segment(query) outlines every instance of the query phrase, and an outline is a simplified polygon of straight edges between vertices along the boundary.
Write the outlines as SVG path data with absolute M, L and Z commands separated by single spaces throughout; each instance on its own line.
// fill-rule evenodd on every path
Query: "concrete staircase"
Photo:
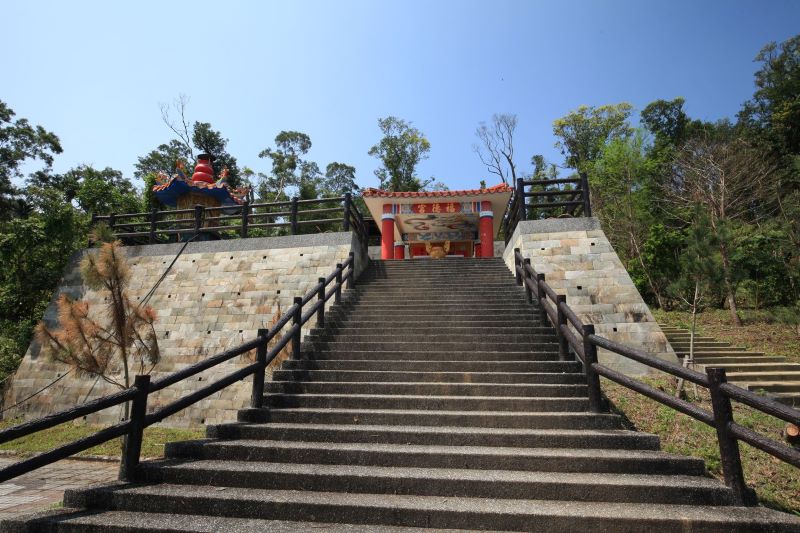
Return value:
M 719 341 L 712 337 L 695 335 L 694 346 L 694 354 L 695 366 L 701 370 L 706 366 L 725 367 L 729 381 L 753 391 L 762 391 L 776 400 L 791 406 L 800 407 L 800 364 L 787 361 L 785 357 L 777 356 L 768 356 L 761 352 L 750 351 L 744 348 L 731 346 L 730 343 Z M 661 328 L 677 355 L 682 358 L 689 354 L 691 332 L 686 329 L 661 324 Z
M 115 484 L 66 493 L 66 509 L 49 512 L 33 520 L 5 524 L 13 531 L 275 531 L 392 532 L 421 530 L 566 531 L 800 531 L 799 519 L 761 508 L 733 507 L 728 488 L 705 475 L 702 460 L 661 453 L 657 436 L 624 430 L 617 415 L 587 413 L 587 390 L 577 362 L 558 362 L 555 339 L 501 260 L 451 259 L 373 263 L 343 304 L 328 312 L 326 329 L 311 332 L 298 359 L 287 361 L 268 384 L 267 409 L 241 411 L 239 423 L 208 427 L 208 440 L 170 444 L 164 460 L 143 463 L 143 484 Z

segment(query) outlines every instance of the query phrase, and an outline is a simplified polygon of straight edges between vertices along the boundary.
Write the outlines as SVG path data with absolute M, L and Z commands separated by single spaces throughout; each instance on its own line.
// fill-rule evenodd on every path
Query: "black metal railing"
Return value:
M 588 387 L 590 411 L 606 412 L 602 396 L 600 375 L 713 427 L 716 431 L 725 483 L 733 492 L 735 503 L 742 505 L 756 505 L 755 495 L 744 480 L 738 442 L 742 441 L 779 459 L 800 468 L 800 450 L 768 438 L 734 421 L 731 400 L 737 401 L 759 411 L 796 425 L 800 424 L 800 411 L 770 399 L 728 383 L 724 368 L 707 367 L 705 374 L 658 358 L 650 353 L 620 344 L 595 334 L 593 324 L 584 324 L 567 304 L 565 296 L 557 294 L 545 281 L 545 275 L 536 272 L 527 258 L 523 258 L 519 249 L 514 249 L 516 282 L 524 286 L 529 301 L 538 300 L 541 310 L 543 323 L 550 322 L 557 332 L 560 360 L 568 360 L 570 349 L 583 365 Z M 707 388 L 711 394 L 712 412 L 616 371 L 598 362 L 596 348 L 602 348 L 674 376 Z
M 104 215 L 92 217 L 92 223 L 105 223 L 119 240 L 132 244 L 151 244 L 173 240 L 180 240 L 197 232 L 213 234 L 220 238 L 246 238 L 259 235 L 252 230 L 267 230 L 277 228 L 287 228 L 292 235 L 309 232 L 329 231 L 340 228 L 344 231 L 353 230 L 363 236 L 369 234 L 364 218 L 353 201 L 351 193 L 338 197 L 301 200 L 296 197 L 289 201 L 250 204 L 246 201 L 241 205 L 213 207 L 197 205 L 190 209 L 156 210 L 149 212 Z
M 333 297 L 336 303 L 341 301 L 343 287 L 351 288 L 355 275 L 355 259 L 352 251 L 346 261 L 339 263 L 328 277 L 318 279 L 318 283 L 303 297 L 296 297 L 293 304 L 269 330 L 259 329 L 256 338 L 178 371 L 152 381 L 149 375 L 137 375 L 131 388 L 87 402 L 78 406 L 0 431 L 0 444 L 33 434 L 96 412 L 132 401 L 129 419 L 88 436 L 27 459 L 0 468 L 0 483 L 121 436 L 126 436 L 127 440 L 120 467 L 120 479 L 134 482 L 139 462 L 144 429 L 251 375 L 253 379 L 250 404 L 251 408 L 263 408 L 264 376 L 267 365 L 291 342 L 293 354 L 299 354 L 301 349 L 301 328 L 315 315 L 317 327 L 325 327 L 325 303 Z M 175 401 L 148 413 L 147 404 L 150 395 L 255 349 L 257 354 L 254 362 Z M 272 343 L 290 322 L 291 327 Z
M 507 245 L 518 223 L 522 220 L 528 220 L 568 216 L 575 217 L 579 216 L 592 217 L 588 179 L 586 173 L 580 173 L 578 177 L 541 180 L 530 180 L 518 179 L 502 224 Z

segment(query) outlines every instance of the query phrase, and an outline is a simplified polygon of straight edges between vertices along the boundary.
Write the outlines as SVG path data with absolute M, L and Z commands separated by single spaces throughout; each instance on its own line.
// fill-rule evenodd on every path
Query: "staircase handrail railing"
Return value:
M 96 412 L 132 401 L 129 419 L 51 450 L 0 468 L 0 483 L 119 437 L 126 436 L 127 441 L 120 465 L 120 480 L 135 481 L 140 460 L 143 433 L 144 429 L 198 402 L 236 382 L 253 375 L 250 408 L 263 408 L 265 367 L 291 342 L 293 354 L 300 354 L 302 326 L 315 315 L 318 327 L 325 327 L 325 303 L 332 297 L 337 304 L 341 301 L 342 288 L 351 288 L 355 274 L 354 252 L 350 252 L 344 263 L 338 263 L 329 276 L 320 278 L 304 297 L 295 297 L 293 303 L 270 329 L 259 329 L 256 338 L 180 370 L 151 381 L 149 375 L 136 375 L 132 387 L 38 419 L 0 430 L 0 444 L 33 434 Z M 148 396 L 254 349 L 256 350 L 256 361 L 147 414 Z M 291 327 L 270 346 L 273 340 L 291 321 Z M 315 302 L 305 309 L 307 304 L 316 298 Z
M 197 205 L 189 209 L 160 210 L 154 209 L 149 212 L 119 213 L 92 216 L 92 225 L 102 222 L 108 226 L 117 238 L 125 241 L 154 244 L 162 241 L 158 237 L 178 236 L 195 232 L 231 232 L 230 237 L 248 238 L 252 229 L 262 229 L 288 227 L 292 235 L 298 235 L 302 226 L 341 225 L 343 231 L 355 230 L 360 234 L 366 234 L 364 219 L 357 206 L 352 200 L 352 193 L 347 193 L 342 196 L 302 200 L 296 197 L 288 201 L 251 203 L 246 201 L 239 205 L 209 207 Z M 304 219 L 304 215 L 317 215 L 312 219 Z
M 546 282 L 545 274 L 536 272 L 529 259 L 523 257 L 519 248 L 514 248 L 515 280 L 524 287 L 529 303 L 535 298 L 539 303 L 542 323 L 550 322 L 557 333 L 560 361 L 568 360 L 570 348 L 582 364 L 587 382 L 590 410 L 598 413 L 608 411 L 604 405 L 599 377 L 602 376 L 715 428 L 725 483 L 732 491 L 735 503 L 741 505 L 757 505 L 755 495 L 745 482 L 739 450 L 739 440 L 800 469 L 800 450 L 769 438 L 735 422 L 730 400 L 738 401 L 760 412 L 800 426 L 800 411 L 727 382 L 726 369 L 707 366 L 705 374 L 659 358 L 645 351 L 621 344 L 595 334 L 594 324 L 584 324 L 566 302 L 566 296 L 557 294 Z M 650 367 L 707 388 L 710 393 L 712 408 L 710 412 L 696 405 L 626 375 L 598 362 L 597 348 L 603 348 Z
M 579 172 L 578 177 L 537 180 L 529 180 L 518 178 L 502 224 L 507 245 L 519 221 L 551 216 L 561 214 L 588 217 L 592 216 L 588 178 L 585 172 Z M 553 185 L 565 185 L 567 184 L 575 185 L 572 189 L 547 189 Z M 532 190 L 537 186 L 543 187 L 544 190 Z M 527 198 L 532 198 L 535 202 L 528 202 Z M 568 197 L 562 200 L 557 197 Z M 544 199 L 540 203 L 537 199 Z

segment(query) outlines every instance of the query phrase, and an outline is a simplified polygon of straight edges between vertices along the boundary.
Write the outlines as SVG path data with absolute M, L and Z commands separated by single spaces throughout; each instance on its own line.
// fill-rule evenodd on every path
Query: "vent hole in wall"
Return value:
M 615 332 L 617 332 L 617 327 L 614 327 L 613 330 Z
M 579 284 L 577 287 L 578 290 L 581 290 L 582 288 L 581 284 L 580 286 Z
M 168 338 L 169 337 L 169 333 L 171 332 L 167 331 L 166 331 L 164 335 L 165 338 Z
M 304 254 L 302 253 L 301 253 L 299 254 L 301 258 Z
M 241 293 L 242 292 L 237 292 L 237 296 L 238 294 L 240 297 Z
M 541 248 L 542 251 L 546 250 L 544 249 L 546 248 Z
M 262 256 L 262 259 L 266 259 L 266 256 Z
M 241 333 L 239 334 L 243 333 L 243 330 L 238 330 L 238 333 Z
M 192 263 L 195 263 L 195 261 L 193 258 Z
M 233 256 L 230 256 L 231 261 L 233 258 Z
M 590 243 L 591 246 L 595 246 L 595 243 L 593 242 Z
M 170 295 L 169 293 L 168 298 L 171 298 L 171 294 Z
M 202 292 L 201 297 L 205 297 L 205 293 L 203 293 Z
M 279 290 L 277 290 L 277 294 L 280 294 L 282 292 Z
M 209 330 L 207 330 L 207 334 L 210 334 L 212 332 Z

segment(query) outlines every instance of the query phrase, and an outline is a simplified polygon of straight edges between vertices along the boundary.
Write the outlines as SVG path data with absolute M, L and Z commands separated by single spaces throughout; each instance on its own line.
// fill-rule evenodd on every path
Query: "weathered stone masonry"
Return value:
M 519 247 L 523 256 L 531 259 L 531 264 L 537 272 L 545 274 L 547 283 L 559 294 L 565 294 L 569 305 L 584 323 L 594 323 L 596 333 L 612 340 L 645 350 L 669 361 L 677 362 L 676 356 L 601 228 L 597 218 L 575 218 L 520 221 L 503 254 L 504 261 L 514 270 L 514 249 Z M 642 375 L 650 372 L 649 367 L 601 349 L 598 355 L 602 363 L 630 375 Z
M 357 273 L 364 269 L 366 258 L 357 253 L 360 247 L 351 232 L 190 243 L 161 284 L 149 303 L 158 313 L 157 330 L 162 359 L 152 376 L 170 373 L 253 338 L 259 328 L 266 327 L 280 306 L 282 313 L 290 307 L 294 296 L 302 296 L 321 278 L 331 273 L 337 262 L 344 262 L 351 250 L 357 252 L 356 265 Z M 118 390 L 101 379 L 70 375 L 23 405 L 26 416 L 39 416 L 66 408 Z M 250 381 L 245 380 L 218 393 L 170 418 L 166 423 L 171 426 L 186 426 L 235 420 L 237 410 L 246 406 L 250 395 Z M 182 244 L 126 247 L 132 274 L 129 293 L 134 301 L 145 296 L 177 254 Z M 5 405 L 10 405 L 50 383 L 67 370 L 65 365 L 51 361 L 39 354 L 39 348 L 34 342 L 28 350 L 5 398 Z M 45 314 L 45 320 L 52 325 L 56 324 L 55 300 L 63 293 L 89 301 L 92 309 L 99 311 L 105 304 L 102 293 L 89 290 L 83 285 L 79 271 L 80 260 L 87 251 L 83 251 L 71 259 L 62 282 Z M 191 392 L 201 386 L 246 365 L 251 359 L 246 354 L 190 379 L 151 396 L 150 406 L 163 405 Z M 109 409 L 89 419 L 93 423 L 112 423 L 120 418 L 120 409 Z M 314 327 L 311 320 L 305 328 Z

